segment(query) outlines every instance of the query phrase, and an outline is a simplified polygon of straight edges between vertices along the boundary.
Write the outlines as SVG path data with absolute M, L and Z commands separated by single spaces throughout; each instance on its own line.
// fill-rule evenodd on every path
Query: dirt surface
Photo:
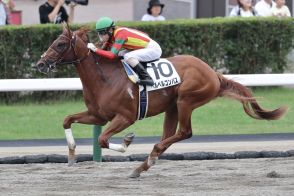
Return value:
M 191 161 L 174 161 L 160 160 L 147 172 L 142 174 L 140 178 L 136 179 L 131 179 L 127 177 L 131 172 L 141 162 L 105 162 L 101 163 L 89 162 L 84 162 L 78 163 L 73 167 L 69 167 L 65 164 L 35 164 L 13 165 L 0 165 L 0 195 L 28 195 L 32 196 L 49 195 L 138 195 L 237 195 L 249 196 L 256 195 L 272 195 L 293 196 L 294 188 L 294 157 L 289 158 L 253 159 L 219 160 Z
M 195 152 L 202 151 L 209 152 L 232 153 L 239 151 L 272 151 L 270 150 L 281 151 L 294 150 L 294 144 L 293 140 L 282 140 L 280 141 L 268 141 L 246 142 L 247 141 L 239 142 L 217 142 L 195 143 L 177 143 L 173 145 L 167 149 L 166 153 L 178 153 Z M 0 157 L 19 156 L 27 155 L 46 154 L 57 154 L 68 155 L 68 148 L 65 144 L 64 146 L 58 146 L 18 147 L 0 147 Z M 103 149 L 102 152 L 103 155 L 112 155 L 125 156 L 133 154 L 150 153 L 154 146 L 154 144 L 131 144 L 125 153 L 116 152 L 108 149 Z M 76 154 L 92 154 L 93 146 L 88 145 L 86 146 L 81 145 L 77 145 Z

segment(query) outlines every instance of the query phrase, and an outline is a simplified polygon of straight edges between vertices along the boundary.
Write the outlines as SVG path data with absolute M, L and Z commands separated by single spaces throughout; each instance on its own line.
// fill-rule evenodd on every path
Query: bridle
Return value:
M 76 40 L 76 35 L 74 34 L 71 38 L 67 36 L 62 34 L 62 35 L 58 36 L 66 39 L 69 41 L 69 45 L 67 47 L 63 52 L 59 52 L 55 50 L 52 46 L 54 43 L 49 47 L 47 51 L 52 51 L 55 57 L 50 56 L 52 55 L 47 55 L 46 52 L 41 56 L 42 59 L 45 64 L 48 65 L 48 71 L 47 73 L 51 71 L 54 72 L 56 65 L 73 64 L 79 64 L 83 61 L 90 55 L 91 52 L 88 48 L 88 51 L 85 56 L 81 57 L 83 58 L 78 58 L 77 55 L 76 48 L 75 50 Z M 63 56 L 72 51 L 74 51 L 73 52 L 75 59 L 75 60 L 70 61 L 66 62 L 62 62 L 63 60 Z M 106 79 L 100 66 L 97 66 L 97 68 L 101 77 L 103 81 L 106 81 Z M 93 55 L 93 59 L 96 65 L 98 65 L 98 62 L 97 55 Z M 53 62 L 51 61 L 49 62 L 48 60 L 52 60 L 53 58 Z M 87 37 L 89 43 L 89 38 L 87 35 Z M 46 56 L 47 58 L 44 57 Z
M 89 55 L 90 54 L 90 50 L 88 50 L 87 54 L 83 57 L 78 59 L 75 47 L 76 43 L 76 35 L 74 35 L 70 38 L 67 36 L 62 34 L 58 37 L 67 38 L 65 39 L 69 40 L 69 45 L 68 45 L 66 50 L 62 52 L 59 52 L 55 50 L 52 46 L 52 45 L 49 47 L 47 51 L 51 51 L 50 50 L 54 53 L 55 58 L 49 55 L 46 54 L 46 52 L 40 57 L 44 59 L 42 60 L 48 65 L 49 71 L 53 71 L 56 67 L 56 65 L 73 64 L 78 64 L 85 60 Z M 73 52 L 75 59 L 75 60 L 70 61 L 66 62 L 62 62 L 63 60 L 63 56 L 72 51 L 74 51 Z M 54 59 L 54 61 L 52 62 L 48 62 L 48 60 L 46 59 Z M 47 58 L 43 58 L 46 56 Z

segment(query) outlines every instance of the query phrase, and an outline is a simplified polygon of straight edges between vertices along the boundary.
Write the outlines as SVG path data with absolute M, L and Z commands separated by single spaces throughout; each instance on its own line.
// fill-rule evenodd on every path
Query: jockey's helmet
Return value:
M 115 27 L 115 23 L 114 22 L 111 18 L 107 17 L 101 17 L 96 23 L 96 30 L 97 32 L 101 32 L 105 31 L 107 32 L 110 28 Z

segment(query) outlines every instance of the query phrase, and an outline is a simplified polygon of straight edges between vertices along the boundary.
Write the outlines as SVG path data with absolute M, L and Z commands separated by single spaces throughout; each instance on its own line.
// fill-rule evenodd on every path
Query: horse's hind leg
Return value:
M 174 135 L 176 131 L 178 123 L 178 115 L 177 106 L 175 105 L 171 106 L 173 107 L 168 108 L 166 112 L 165 111 L 165 116 L 163 128 L 163 133 L 161 139 L 161 141 L 166 139 Z
M 206 104 L 211 98 L 206 97 L 199 94 L 200 100 L 197 100 L 197 96 L 186 96 L 186 98 L 180 99 L 177 103 L 178 114 L 179 128 L 176 134 L 163 140 L 159 143 L 155 145 L 152 151 L 149 156 L 144 162 L 144 163 L 134 170 L 130 177 L 135 178 L 135 177 L 139 177 L 141 172 L 146 171 L 154 164 L 157 159 L 168 147 L 177 142 L 192 137 L 191 117 L 193 109 L 200 107 L 202 105 Z
M 164 124 L 164 131 L 161 140 L 161 142 L 155 145 L 151 153 L 147 159 L 137 168 L 135 169 L 129 177 L 134 178 L 139 177 L 141 172 L 146 171 L 153 165 L 154 165 L 159 155 L 163 153 L 172 143 L 182 140 L 183 139 L 179 138 L 178 133 L 176 134 L 175 135 L 178 123 L 178 113 L 176 105 L 175 107 L 171 108 L 166 112 Z M 189 129 L 192 133 L 191 128 L 191 124 Z M 172 141 L 170 144 L 167 142 L 171 140 Z M 189 121 L 191 121 L 189 117 L 188 116 Z

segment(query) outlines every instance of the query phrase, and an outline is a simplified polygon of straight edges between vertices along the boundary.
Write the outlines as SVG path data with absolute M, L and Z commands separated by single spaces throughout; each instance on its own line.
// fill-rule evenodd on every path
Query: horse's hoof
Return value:
M 135 136 L 135 134 L 133 133 L 129 133 L 125 135 L 124 140 L 131 142 Z
M 128 146 L 132 143 L 133 139 L 135 136 L 135 134 L 133 133 L 127 133 L 129 134 L 125 135 L 124 140 L 124 144 L 125 142 L 126 146 Z
M 136 178 L 140 177 L 140 172 L 136 170 L 134 170 L 129 176 L 129 178 Z
M 68 165 L 69 167 L 73 166 L 76 162 L 76 160 L 74 159 L 68 159 Z

